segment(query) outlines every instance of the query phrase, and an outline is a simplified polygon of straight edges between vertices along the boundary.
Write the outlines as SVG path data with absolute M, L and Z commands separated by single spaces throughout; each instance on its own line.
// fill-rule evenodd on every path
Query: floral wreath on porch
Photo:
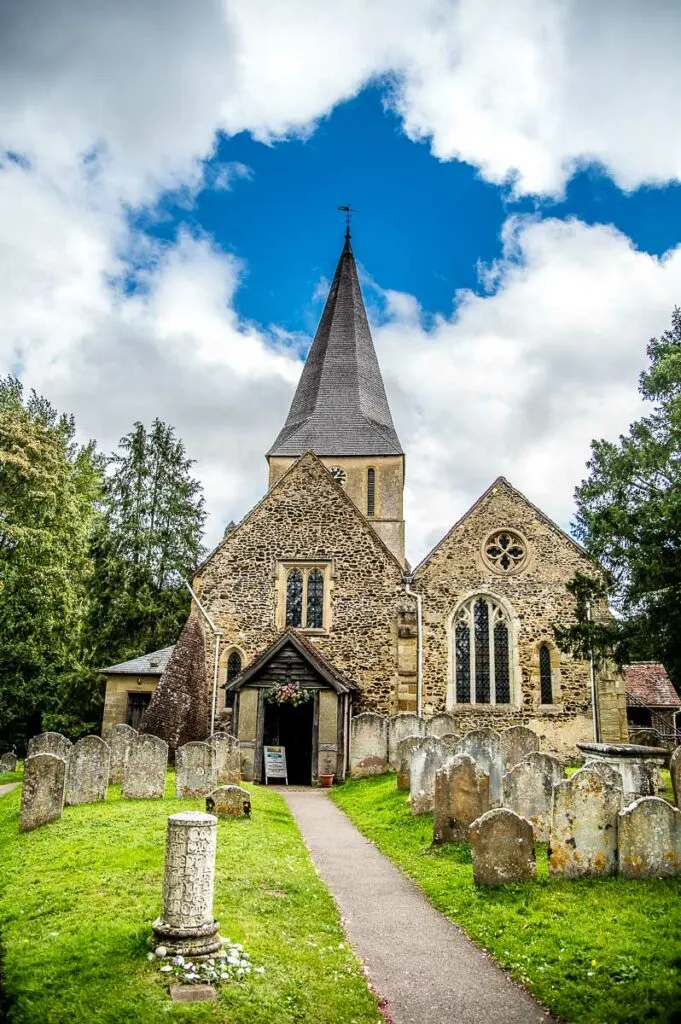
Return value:
M 279 683 L 265 691 L 264 698 L 268 703 L 299 705 L 310 700 L 312 696 L 312 690 L 301 688 L 298 683 L 287 681 L 288 682 Z

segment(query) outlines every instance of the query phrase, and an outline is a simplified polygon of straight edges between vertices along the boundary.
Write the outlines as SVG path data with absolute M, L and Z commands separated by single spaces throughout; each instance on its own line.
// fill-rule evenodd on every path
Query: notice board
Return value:
M 264 746 L 265 785 L 268 785 L 268 778 L 283 778 L 288 786 L 285 746 Z

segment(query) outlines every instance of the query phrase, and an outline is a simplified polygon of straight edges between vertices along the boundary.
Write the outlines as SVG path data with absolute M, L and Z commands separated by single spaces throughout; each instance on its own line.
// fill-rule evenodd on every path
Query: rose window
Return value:
M 494 532 L 487 540 L 484 546 L 484 555 L 488 566 L 497 572 L 504 574 L 510 574 L 520 571 L 525 565 L 527 561 L 528 551 L 526 542 L 515 532 L 507 530 Z

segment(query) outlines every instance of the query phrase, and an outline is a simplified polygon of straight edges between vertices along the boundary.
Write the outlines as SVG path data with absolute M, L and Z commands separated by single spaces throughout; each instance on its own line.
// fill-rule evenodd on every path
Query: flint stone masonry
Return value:
M 501 745 L 500 734 L 494 730 L 485 728 L 470 730 L 457 745 L 456 752 L 469 755 L 489 776 L 490 784 L 490 807 L 501 805 L 503 798 L 503 779 Z
M 7 752 L 0 759 L 0 774 L 7 772 L 13 772 L 16 770 L 17 762 L 17 757 L 12 753 Z
M 489 776 L 467 755 L 457 755 L 448 759 L 436 773 L 434 799 L 434 844 L 458 842 L 468 842 L 470 825 L 489 810 Z
M 670 774 L 675 802 L 677 807 L 681 809 L 681 746 L 678 746 L 672 755 L 670 762 Z
M 217 787 L 217 770 L 216 751 L 213 745 L 200 741 L 193 741 L 178 748 L 176 752 L 176 794 L 177 798 L 188 797 L 204 797 Z
M 390 717 L 388 721 L 388 762 L 391 770 L 397 770 L 398 764 L 398 745 L 403 739 L 414 736 L 423 737 L 427 736 L 425 720 L 419 716 L 409 712 L 405 712 Z
M 353 778 L 369 776 L 383 773 L 387 770 L 388 758 L 388 721 L 384 716 L 371 712 L 366 712 L 351 718 L 350 773 Z
M 619 813 L 619 873 L 626 877 L 633 878 L 672 876 L 681 876 L 681 811 L 662 799 L 655 797 L 645 797 L 637 800 Z
M 206 797 L 206 812 L 220 817 L 251 817 L 251 797 L 248 791 L 236 785 L 224 785 L 219 787 Z
M 68 761 L 73 744 L 69 739 L 58 733 L 54 732 L 46 732 L 33 737 L 29 740 L 27 752 L 27 757 L 40 753 L 49 753 Z
M 163 892 L 162 915 L 154 921 L 153 928 L 157 942 L 171 952 L 195 956 L 206 956 L 220 949 L 219 923 L 213 918 L 213 905 L 217 828 L 217 817 L 193 810 L 172 815 L 168 817 Z
M 64 759 L 49 753 L 38 753 L 26 758 L 25 762 L 19 822 L 19 832 L 30 831 L 61 817 L 65 796 L 67 764 Z
M 217 781 L 218 785 L 238 785 L 241 780 L 241 757 L 239 741 L 235 736 L 228 733 L 216 732 L 208 740 L 209 744 L 214 747 L 216 758 Z
M 507 773 L 503 776 L 504 796 L 504 806 L 530 822 L 534 831 L 535 841 L 548 842 L 550 834 L 551 816 L 554 786 L 564 779 L 564 768 L 558 759 L 550 755 L 535 752 L 527 755 Z
M 123 723 L 113 725 L 107 736 L 111 754 L 110 759 L 110 770 L 109 781 L 113 784 L 118 784 L 122 782 L 124 769 L 131 748 L 138 735 L 138 731 Z
M 536 867 L 533 832 L 530 822 L 504 807 L 488 811 L 471 824 L 470 833 L 474 880 L 477 885 L 494 886 L 533 879 L 536 875 Z
M 435 784 L 435 777 L 437 771 L 451 755 L 451 750 L 434 737 L 425 737 L 412 749 L 410 772 L 410 792 L 409 803 L 412 814 L 418 815 L 432 811 L 434 806 Z
M 410 790 L 411 755 L 414 749 L 421 743 L 422 737 L 416 736 L 410 736 L 398 742 L 398 747 L 397 786 L 398 790 Z
M 512 726 L 500 731 L 500 744 L 503 772 L 507 772 L 522 761 L 525 756 L 539 751 L 539 736 L 531 729 L 524 726 Z
M 551 875 L 571 878 L 587 876 L 602 876 L 614 874 L 617 866 L 617 828 L 622 789 L 611 787 L 595 769 L 582 768 L 573 775 L 571 779 L 560 782 L 554 789 L 549 851 L 549 871 Z
M 99 736 L 91 735 L 82 738 L 72 747 L 68 765 L 66 796 L 66 805 L 76 805 L 101 801 L 105 800 L 109 778 L 110 760 L 110 747 Z
M 127 799 L 162 799 L 164 795 L 168 760 L 168 743 L 153 735 L 141 733 L 137 736 L 132 744 L 124 767 L 121 796 Z
M 453 716 L 448 713 L 441 713 L 434 716 L 426 722 L 426 735 L 441 738 L 446 734 L 451 734 L 455 732 L 456 722 Z

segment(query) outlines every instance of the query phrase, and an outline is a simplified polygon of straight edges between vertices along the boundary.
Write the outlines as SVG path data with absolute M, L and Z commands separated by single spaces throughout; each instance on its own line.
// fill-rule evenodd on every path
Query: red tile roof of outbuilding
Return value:
M 672 707 L 677 708 L 681 705 L 681 701 L 663 665 L 657 662 L 636 662 L 622 667 L 627 691 L 651 707 Z

